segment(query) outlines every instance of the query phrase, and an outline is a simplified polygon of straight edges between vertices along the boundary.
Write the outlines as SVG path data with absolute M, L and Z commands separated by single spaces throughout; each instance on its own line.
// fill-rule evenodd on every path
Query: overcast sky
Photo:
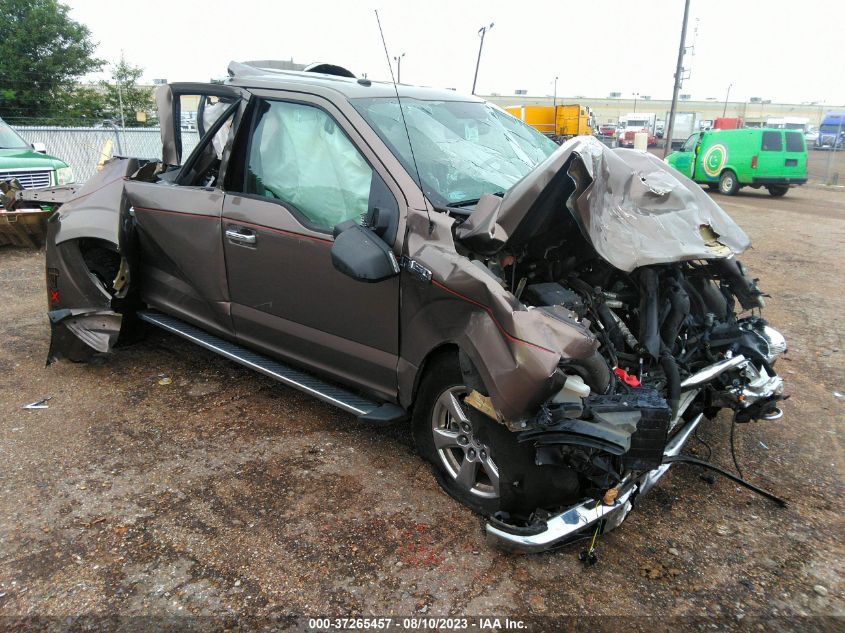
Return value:
M 372 3 L 343 0 L 295 1 L 273 0 L 169 0 L 165 3 L 136 5 L 98 0 L 63 0 L 72 7 L 71 16 L 90 27 L 101 57 L 114 62 L 123 53 L 128 61 L 144 68 L 144 80 L 201 81 L 224 76 L 229 60 L 290 59 L 300 62 L 329 61 L 374 79 L 389 79 L 389 72 L 373 11 L 378 8 L 391 58 L 405 52 L 401 67 L 402 82 L 453 88 L 469 94 L 479 45 L 478 28 L 494 21 L 495 25 L 485 38 L 477 93 L 513 94 L 515 89 L 526 89 L 530 95 L 552 95 L 554 76 L 558 76 L 558 95 L 604 97 L 614 90 L 628 97 L 636 93 L 670 99 L 683 11 L 683 0 L 534 0 L 530 1 L 382 0 Z M 731 101 L 759 97 L 784 102 L 818 101 L 831 105 L 845 103 L 841 56 L 845 6 L 844 0 L 692 0 L 687 45 L 695 45 L 694 55 L 687 53 L 685 64 L 691 75 L 682 88 L 696 99 L 723 98 L 731 83 Z

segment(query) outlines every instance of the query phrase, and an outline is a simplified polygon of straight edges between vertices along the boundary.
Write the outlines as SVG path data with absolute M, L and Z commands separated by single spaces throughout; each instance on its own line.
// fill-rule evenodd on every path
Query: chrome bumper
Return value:
M 486 523 L 486 537 L 488 544 L 516 553 L 538 553 L 562 544 L 601 522 L 601 533 L 608 532 L 621 524 L 633 507 L 633 503 L 637 497 L 649 491 L 668 470 L 672 464 L 664 464 L 654 470 L 644 473 L 634 480 L 623 480 L 621 491 L 612 505 L 604 505 L 593 498 L 549 518 L 545 522 L 545 528 L 534 534 L 517 533 L 518 530 L 510 531 L 505 526 Z M 703 418 L 701 413 L 689 422 L 669 440 L 664 451 L 664 457 L 677 456 Z

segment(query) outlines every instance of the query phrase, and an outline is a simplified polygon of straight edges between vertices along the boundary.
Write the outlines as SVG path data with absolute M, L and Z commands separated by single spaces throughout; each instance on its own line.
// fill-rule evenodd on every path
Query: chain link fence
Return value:
M 73 170 L 77 183 L 83 183 L 96 172 L 97 165 L 114 156 L 128 156 L 147 159 L 161 159 L 161 146 L 160 128 L 129 128 L 125 129 L 102 127 L 12 126 L 29 143 L 41 142 L 45 145 L 47 153 L 66 162 Z M 185 130 L 182 135 L 183 156 L 188 156 L 198 142 L 198 132 Z

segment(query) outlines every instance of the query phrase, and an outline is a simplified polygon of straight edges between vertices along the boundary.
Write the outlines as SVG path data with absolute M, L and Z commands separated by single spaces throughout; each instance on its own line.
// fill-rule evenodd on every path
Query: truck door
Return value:
M 357 282 L 334 268 L 331 258 L 334 225 L 347 220 L 356 220 L 372 209 L 379 208 L 379 222 L 390 226 L 382 236 L 389 245 L 402 238 L 396 234 L 403 195 L 366 143 L 335 106 L 321 97 L 274 92 L 254 104 L 251 122 L 237 142 L 223 209 L 224 246 L 234 325 L 238 339 L 251 347 L 387 399 L 396 399 L 399 344 L 399 276 L 372 284 Z
M 784 176 L 792 182 L 806 179 L 807 175 L 807 153 L 804 135 L 800 130 L 786 130 L 784 133 L 785 142 L 784 165 Z
M 236 130 L 246 102 L 240 89 L 230 86 L 207 84 L 170 84 L 160 88 L 156 94 L 162 133 L 162 162 L 152 174 L 142 171 L 125 186 L 134 217 L 134 229 L 137 240 L 142 299 L 149 305 L 219 334 L 232 334 L 221 228 L 221 214 L 223 203 L 222 179 L 228 157 L 228 145 Z
M 675 168 L 689 178 L 694 178 L 695 165 L 698 155 L 697 150 L 702 133 L 697 133 L 688 137 L 681 148 L 678 152 L 673 164 Z
M 768 179 L 784 177 L 785 173 L 785 156 L 783 138 L 783 132 L 780 130 L 764 130 L 761 134 L 761 144 L 755 177 L 764 181 Z

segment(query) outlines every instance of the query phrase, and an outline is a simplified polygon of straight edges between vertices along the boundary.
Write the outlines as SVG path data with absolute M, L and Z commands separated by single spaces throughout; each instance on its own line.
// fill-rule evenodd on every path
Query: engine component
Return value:
M 546 306 L 561 305 L 578 314 L 582 314 L 584 310 L 584 304 L 582 299 L 578 293 L 564 287 L 558 283 L 534 283 L 526 286 L 524 292 L 525 301 L 531 305 L 538 306 Z

